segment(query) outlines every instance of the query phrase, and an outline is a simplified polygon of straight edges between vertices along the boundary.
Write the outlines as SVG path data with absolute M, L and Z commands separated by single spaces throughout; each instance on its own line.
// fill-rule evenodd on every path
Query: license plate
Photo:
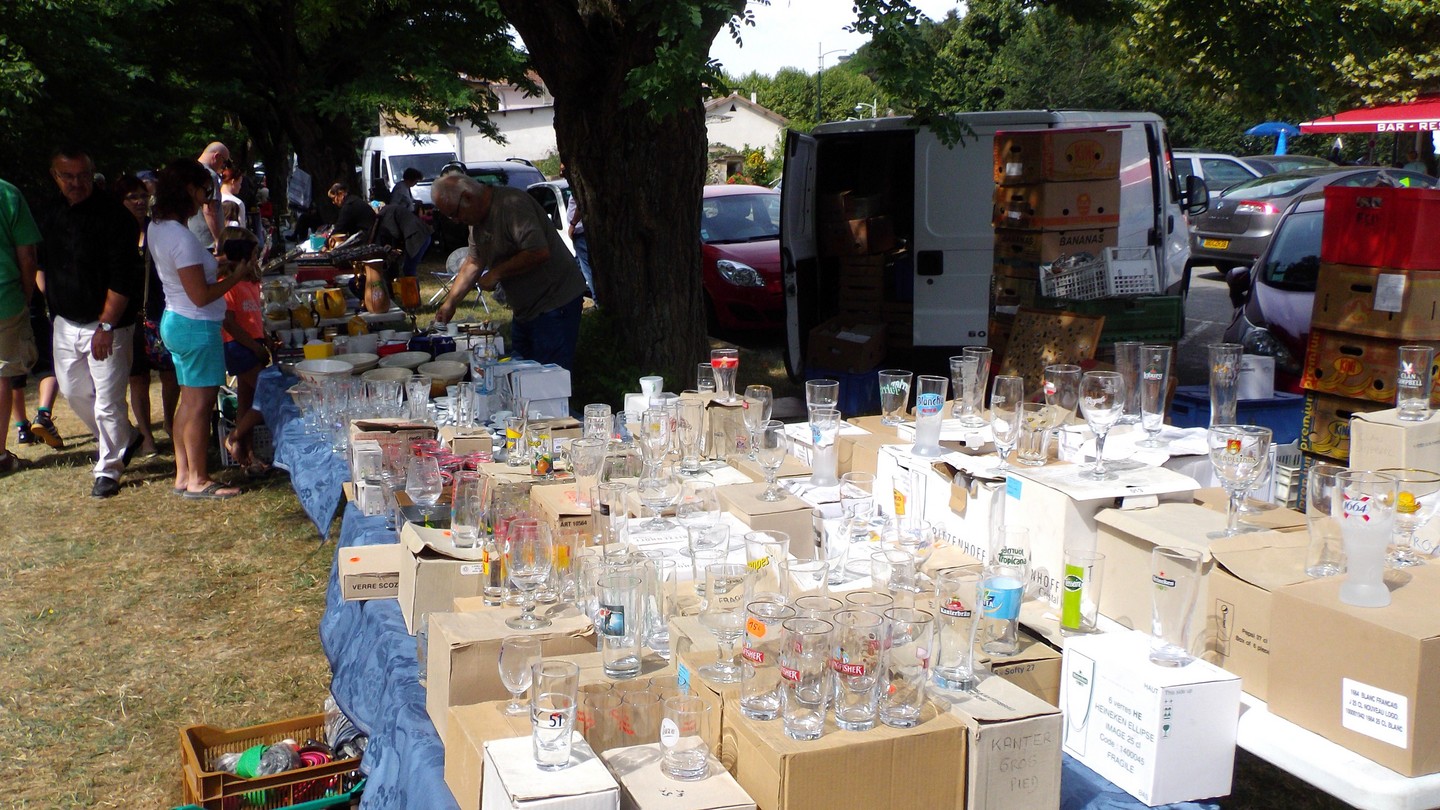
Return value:
M 1223 239 L 1202 239 L 1202 245 L 1204 248 L 1211 249 L 1223 250 L 1228 248 L 1230 241 Z

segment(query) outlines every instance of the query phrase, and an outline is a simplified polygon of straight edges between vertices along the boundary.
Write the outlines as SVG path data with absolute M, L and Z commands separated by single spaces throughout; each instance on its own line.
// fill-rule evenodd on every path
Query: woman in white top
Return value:
M 152 218 L 147 230 L 147 244 L 165 293 L 166 307 L 159 326 L 162 339 L 172 357 L 181 392 L 174 420 L 174 445 L 176 460 L 175 494 L 191 499 L 222 499 L 238 495 L 240 491 L 210 479 L 207 468 L 207 449 L 211 415 L 219 386 L 224 383 L 225 371 L 221 325 L 226 311 L 225 292 L 241 279 L 238 273 L 219 281 L 217 258 L 205 249 L 185 225 L 215 191 L 210 172 L 194 160 L 176 160 L 159 173 Z
M 220 198 L 222 203 L 222 212 L 226 203 L 233 203 L 236 207 L 236 214 L 233 222 L 227 221 L 226 225 L 233 225 L 244 228 L 248 228 L 246 207 L 239 195 L 243 179 L 243 174 L 233 162 L 227 160 L 221 173 L 222 181 Z

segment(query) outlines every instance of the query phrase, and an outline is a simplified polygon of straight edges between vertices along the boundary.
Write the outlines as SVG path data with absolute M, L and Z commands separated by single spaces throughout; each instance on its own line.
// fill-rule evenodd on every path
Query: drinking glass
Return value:
M 696 386 L 696 391 L 703 393 L 714 393 L 716 390 L 716 380 L 713 367 L 708 361 L 697 365 Z
M 1152 638 L 1149 658 L 1151 662 L 1163 666 L 1177 667 L 1187 665 L 1193 658 L 1189 649 L 1191 619 L 1199 591 L 1199 584 L 1202 573 L 1202 556 L 1199 551 L 1161 546 L 1152 549 Z
M 1241 345 L 1230 343 L 1208 345 L 1210 409 L 1210 426 L 1236 424 L 1238 400 L 1238 382 L 1243 351 Z
M 599 437 L 587 437 L 572 440 L 569 445 L 569 454 L 570 464 L 575 481 L 575 505 L 583 510 L 591 507 L 590 496 L 591 490 L 599 484 L 600 472 L 608 445 L 608 439 Z
M 916 417 L 915 440 L 910 452 L 916 455 L 926 457 L 936 457 L 942 454 L 939 444 L 939 437 L 948 382 L 944 377 L 928 375 L 920 375 L 916 382 L 916 398 L 915 413 Z
M 886 634 L 884 664 L 884 678 L 880 690 L 879 720 L 885 725 L 897 728 L 910 728 L 918 725 L 925 703 L 926 686 L 929 679 L 929 666 L 933 640 L 933 615 L 927 611 L 908 608 L 893 608 L 885 612 Z
M 817 408 L 834 408 L 838 407 L 839 389 L 839 384 L 837 380 L 821 378 L 807 381 L 805 385 L 807 412 L 812 414 Z
M 1122 376 L 1116 372 L 1104 371 L 1086 371 L 1081 378 L 1080 405 L 1087 423 L 1096 438 L 1095 463 L 1080 474 L 1092 480 L 1112 480 L 1117 476 L 1106 471 L 1104 461 L 1104 445 L 1107 434 L 1120 418 L 1124 405 L 1124 390 Z
M 825 595 L 828 591 L 828 585 L 830 573 L 830 564 L 824 560 L 798 560 L 788 559 L 780 562 L 781 581 L 784 601 L 788 604 L 792 604 L 798 599 L 807 595 Z
M 651 550 L 641 552 L 640 572 L 642 580 L 641 606 L 645 624 L 642 643 L 667 661 L 671 658 L 669 620 L 675 612 L 678 595 L 677 562 L 667 557 L 667 551 Z
M 554 660 L 542 661 L 533 665 L 530 689 L 530 711 L 532 723 L 532 748 L 537 767 L 548 772 L 569 766 L 576 709 L 580 670 L 576 663 Z
M 1254 529 L 1241 529 L 1239 525 L 1239 507 L 1245 494 L 1256 482 L 1268 465 L 1271 434 L 1270 428 L 1247 425 L 1222 425 L 1209 428 L 1207 436 L 1211 462 L 1217 477 L 1228 494 L 1227 525 L 1225 530 L 1207 534 L 1212 539 L 1231 536 Z
M 1157 438 L 1164 426 L 1166 398 L 1169 384 L 1172 349 L 1169 345 L 1143 345 L 1140 349 L 1139 385 L 1140 389 L 1140 422 L 1147 437 L 1137 442 L 1138 446 L 1153 448 L 1165 447 L 1168 443 Z
M 693 399 L 683 399 L 677 402 L 677 416 L 675 425 L 677 442 L 680 448 L 681 459 L 679 473 L 686 476 L 700 475 L 701 470 L 701 461 L 699 453 L 700 441 L 705 422 L 705 414 L 704 405 L 701 401 Z
M 1426 470 L 1407 468 L 1382 468 L 1378 472 L 1395 478 L 1397 482 L 1397 492 L 1395 508 L 1393 542 L 1388 551 L 1388 564 L 1394 567 L 1408 567 L 1424 564 L 1428 554 L 1423 555 L 1418 551 L 1416 533 L 1426 525 L 1434 514 L 1440 499 L 1440 474 Z
M 1340 525 L 1347 563 L 1346 579 L 1338 593 L 1341 602 L 1360 607 L 1384 607 L 1391 603 L 1390 593 L 1384 582 L 1385 550 L 1394 527 L 1398 486 L 1394 477 L 1376 472 L 1348 470 L 1336 474 L 1336 492 L 1332 502 L 1333 513 Z
M 882 418 L 881 423 L 887 425 L 897 425 L 904 422 L 904 417 L 913 378 L 913 373 L 909 371 L 893 369 L 879 371 L 878 376 Z
M 619 680 L 631 679 L 639 675 L 641 670 L 641 645 L 645 622 L 640 597 L 642 586 L 642 579 L 631 565 L 612 566 L 597 579 L 598 633 L 602 656 L 602 668 L 606 677 Z
M 597 438 L 607 441 L 611 438 L 613 430 L 613 413 L 610 405 L 601 403 L 592 403 L 585 406 L 583 411 L 582 434 L 583 438 Z
M 474 548 L 479 545 L 481 536 L 486 532 L 485 518 L 486 488 L 490 479 L 477 471 L 461 471 L 455 472 L 452 493 L 451 539 L 457 548 Z
M 702 611 L 707 598 L 706 585 L 706 571 L 710 565 L 725 562 L 729 555 L 729 549 L 725 546 L 719 547 L 695 547 L 690 550 L 691 567 L 696 596 L 701 600 L 701 607 Z M 721 525 L 718 529 L 724 529 L 728 537 L 728 527 Z
M 525 437 L 531 475 L 543 479 L 553 479 L 555 474 L 554 467 L 554 451 L 553 436 L 550 425 L 544 421 L 528 425 Z
M 956 402 L 952 408 L 952 417 L 959 418 L 960 424 L 966 427 L 983 427 L 986 421 L 979 415 L 985 401 L 985 393 L 989 377 L 993 351 L 986 347 L 963 347 L 961 358 L 974 357 L 974 364 L 963 362 L 959 368 L 961 376 L 955 385 Z M 956 370 L 952 357 L 952 379 Z
M 787 454 L 787 439 L 784 428 L 784 423 L 772 419 L 763 423 L 758 431 L 756 449 L 758 462 L 764 471 L 767 487 L 760 499 L 769 502 L 782 501 L 786 494 L 776 483 L 776 476 Z
M 663 517 L 664 510 L 675 504 L 681 494 L 683 481 L 672 473 L 670 467 L 662 465 L 653 471 L 645 474 L 637 481 L 636 488 L 637 496 L 643 505 L 653 513 L 652 519 L 635 527 L 642 531 L 663 531 L 673 527 L 673 523 Z
M 475 397 L 475 388 L 473 382 L 459 382 L 455 386 L 451 401 L 451 408 L 456 428 L 469 428 L 474 426 L 476 420 Z
M 740 668 L 736 663 L 735 645 L 745 633 L 745 608 L 752 600 L 752 583 L 751 570 L 747 565 L 727 563 L 714 563 L 707 566 L 705 571 L 706 587 L 705 607 L 700 615 L 701 622 L 716 638 L 720 651 L 717 661 L 699 670 L 704 676 L 717 683 L 738 683 L 740 679 Z
M 917 568 L 915 556 L 898 548 L 888 548 L 870 553 L 871 576 L 875 589 L 890 593 L 898 605 L 913 606 L 917 588 L 915 582 Z
M 1052 409 L 1047 404 L 1038 402 L 1021 403 L 1018 415 L 1019 428 L 1016 449 L 1016 463 L 1027 466 L 1042 466 L 1047 463 L 1048 455 L 1049 431 L 1054 426 Z
M 510 522 L 505 553 L 507 574 L 511 583 L 521 591 L 522 611 L 520 615 L 508 618 L 505 623 L 509 627 L 517 629 L 535 629 L 549 626 L 553 623 L 548 618 L 536 617 L 533 613 L 535 606 L 535 592 L 550 574 L 554 556 L 553 543 L 548 526 L 542 526 L 535 518 L 524 518 Z
M 824 722 L 832 691 L 829 674 L 834 625 L 829 621 L 816 618 L 791 618 L 783 623 L 779 659 L 781 686 L 780 708 L 784 733 L 793 740 L 816 740 L 823 734 Z
M 715 379 L 716 387 L 716 396 L 715 401 L 728 405 L 740 404 L 741 400 L 736 395 L 735 383 L 738 370 L 738 349 L 712 349 L 711 354 L 711 365 Z
M 767 385 L 750 385 L 745 389 L 743 419 L 749 435 L 749 450 L 747 456 L 750 460 L 756 460 L 756 445 L 758 432 L 761 426 L 772 418 L 773 408 L 773 390 Z
M 778 666 L 782 623 L 797 616 L 793 608 L 778 602 L 757 600 L 749 603 L 746 607 L 744 643 L 741 654 L 741 676 L 740 709 L 745 716 L 758 720 L 773 720 L 780 714 L 781 678 Z
M 1064 572 L 1062 584 L 1060 630 L 1062 635 L 1086 634 L 1096 632 L 1105 555 L 1097 551 L 1074 549 L 1063 552 Z
M 991 418 L 990 423 L 1000 463 L 995 469 L 1001 471 L 1013 469 L 1009 463 L 1008 456 L 1015 447 L 1018 440 L 1020 427 L 1019 422 L 1020 407 L 1024 401 L 1023 377 L 1008 375 L 997 376 L 992 387 L 991 400 Z
M 884 615 L 862 610 L 845 610 L 834 615 L 835 627 L 831 665 L 835 680 L 835 721 L 839 728 L 850 731 L 864 731 L 875 727 L 884 658 Z
M 505 419 L 505 450 L 507 466 L 512 467 L 526 466 L 528 463 L 524 438 L 526 433 L 526 424 L 524 416 L 512 416 Z
M 716 484 L 710 481 L 688 480 L 682 482 L 682 489 L 675 507 L 676 518 L 680 524 L 688 530 L 695 527 L 714 524 L 720 519 L 721 511 Z
M 811 459 L 812 474 L 809 482 L 815 487 L 833 487 L 839 484 L 837 474 L 838 462 L 836 442 L 841 422 L 841 412 L 833 407 L 817 406 L 809 410 L 809 426 L 814 450 Z
M 1317 464 L 1306 471 L 1306 512 L 1309 541 L 1307 551 L 1305 572 L 1308 577 L 1318 578 L 1336 575 L 1344 572 L 1346 568 L 1343 544 L 1338 518 L 1334 516 L 1332 506 L 1336 490 L 1336 475 L 1347 470 L 1344 466 L 1332 464 Z
M 437 458 L 416 456 L 411 458 L 408 463 L 406 476 L 405 491 L 414 503 L 429 508 L 437 504 L 443 491 L 443 481 Z
M 594 487 L 591 492 L 591 510 L 593 527 L 597 542 L 607 550 L 622 545 L 628 536 L 628 512 L 627 499 L 630 487 L 620 482 L 605 482 Z
M 1431 415 L 1431 398 L 1432 376 L 1435 351 L 1433 347 L 1421 345 L 1403 345 L 1398 348 L 1398 365 L 1396 386 L 1397 394 L 1397 419 L 1404 421 L 1426 421 Z
M 1139 379 L 1140 381 L 1141 349 L 1143 344 L 1139 341 L 1117 341 L 1113 346 L 1115 357 L 1115 370 L 1122 376 L 1125 394 L 1123 411 L 1118 424 L 1138 424 L 1141 420 Z
M 422 422 L 431 420 L 429 408 L 432 379 L 429 375 L 421 374 L 413 374 L 405 384 L 406 399 L 408 406 L 408 418 L 413 421 Z
M 713 736 L 712 726 L 714 721 L 713 706 L 696 696 L 674 696 L 666 699 L 663 705 L 663 718 L 660 725 L 659 740 L 662 751 L 661 766 L 667 776 L 680 781 L 696 781 L 708 777 L 710 754 L 707 739 Z
M 789 558 L 790 539 L 787 533 L 779 531 L 753 531 L 744 535 L 747 565 L 752 573 L 750 586 L 753 599 L 784 601 L 784 588 L 781 581 L 780 564 Z
M 526 713 L 527 706 L 519 697 L 531 687 L 533 666 L 541 660 L 541 638 L 537 636 L 507 636 L 502 641 L 498 658 L 499 674 L 503 685 L 511 696 L 503 709 L 503 713 L 510 716 L 519 716 Z
M 1078 365 L 1068 364 L 1054 364 L 1045 367 L 1043 374 L 1043 390 L 1046 404 L 1052 409 L 1052 421 L 1055 426 L 1062 426 L 1075 415 L 1079 402 L 1082 369 Z
M 799 597 L 793 601 L 797 616 L 801 618 L 829 620 L 836 613 L 845 608 L 845 604 L 840 599 L 830 596 L 812 594 Z
M 644 465 L 647 471 L 653 472 L 662 464 L 671 442 L 671 422 L 669 416 L 663 409 L 649 408 L 643 412 L 640 425 L 639 444 L 642 452 Z
M 982 566 L 974 565 L 942 570 L 937 576 L 938 612 L 935 617 L 936 647 L 934 663 L 934 677 L 936 684 L 943 688 L 961 690 L 970 688 L 977 680 L 974 645 L 979 624 L 976 610 L 979 603 Z
M 1029 581 L 1032 557 L 1029 530 L 1023 527 L 1005 526 L 999 533 L 998 542 L 989 557 L 989 565 L 984 571 L 982 583 L 981 602 L 987 639 L 981 647 L 987 652 L 999 655 L 1010 655 L 1018 651 L 1018 617 L 1026 586 Z
M 895 600 L 891 594 L 872 591 L 853 591 L 845 593 L 843 600 L 847 610 L 857 610 L 871 612 L 878 616 L 883 616 L 884 611 L 895 605 Z
M 581 686 L 578 693 L 579 701 L 576 722 L 586 742 L 598 754 L 620 746 L 616 719 L 621 710 L 622 696 L 614 692 L 610 682 L 599 682 Z
M 730 528 L 728 524 L 716 521 L 687 526 L 687 546 L 681 553 L 692 557 L 697 550 L 704 551 L 717 549 L 724 553 L 728 551 Z M 704 573 L 702 569 L 697 574 L 695 578 L 703 585 Z
M 546 583 L 537 595 L 537 601 L 552 603 L 556 601 L 573 602 L 576 598 L 576 563 L 581 549 L 588 541 L 582 540 L 583 533 L 579 528 L 551 529 L 553 557 L 552 571 Z

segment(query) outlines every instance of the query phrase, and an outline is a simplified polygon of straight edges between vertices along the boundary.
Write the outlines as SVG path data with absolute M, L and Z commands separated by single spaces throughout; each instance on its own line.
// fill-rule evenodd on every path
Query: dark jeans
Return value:
M 433 241 L 433 236 L 427 236 L 425 243 L 418 252 L 413 256 L 407 254 L 404 263 L 402 273 L 404 276 L 413 277 L 417 275 L 419 264 L 426 254 Z
M 582 308 L 582 298 L 578 297 L 565 305 L 543 313 L 528 322 L 512 322 L 510 352 L 514 355 L 542 363 L 553 363 L 567 369 L 573 369 L 574 358 Z
M 589 258 L 588 239 L 584 233 L 574 236 L 573 241 L 577 261 L 593 298 L 596 289 L 593 278 L 593 273 Z

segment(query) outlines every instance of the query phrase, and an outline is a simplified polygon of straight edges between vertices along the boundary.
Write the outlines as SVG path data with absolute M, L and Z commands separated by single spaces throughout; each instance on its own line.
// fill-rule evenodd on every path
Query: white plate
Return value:
M 377 364 L 383 368 L 400 368 L 415 369 L 431 360 L 430 353 L 416 351 L 414 352 L 401 352 L 381 357 Z

